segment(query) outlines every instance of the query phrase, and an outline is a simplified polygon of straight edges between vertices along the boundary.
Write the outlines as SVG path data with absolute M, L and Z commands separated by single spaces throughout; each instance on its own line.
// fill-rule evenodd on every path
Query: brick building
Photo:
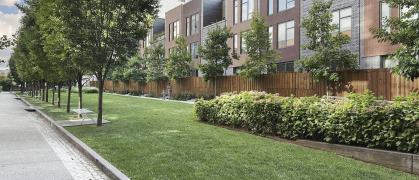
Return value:
M 235 37 L 226 41 L 233 50 L 240 54 L 240 60 L 233 60 L 233 64 L 225 71 L 224 75 L 232 75 L 240 72 L 240 64 L 246 58 L 245 47 L 240 32 L 250 29 L 251 17 L 252 13 L 258 13 L 265 16 L 270 27 L 272 47 L 279 50 L 281 54 L 281 60 L 277 62 L 277 72 L 291 71 L 295 71 L 294 62 L 304 56 L 311 56 L 313 52 L 302 50 L 301 46 L 309 42 L 305 36 L 306 30 L 299 27 L 303 17 L 307 16 L 309 10 L 312 6 L 312 0 L 192 0 L 182 5 L 175 7 L 167 12 L 164 23 L 164 42 L 167 56 L 175 45 L 174 39 L 181 35 L 187 37 L 187 44 L 196 64 L 197 65 L 206 61 L 200 59 L 197 52 L 198 46 L 203 44 L 207 36 L 208 31 L 218 25 L 231 27 Z M 392 46 L 388 43 L 378 43 L 378 40 L 372 38 L 372 33 L 368 30 L 371 28 L 377 28 L 382 26 L 382 19 L 385 17 L 397 17 L 400 13 L 399 9 L 391 9 L 384 3 L 379 0 L 334 0 L 331 10 L 334 16 L 333 22 L 339 24 L 339 30 L 351 37 L 350 43 L 342 48 L 348 49 L 353 53 L 358 53 L 360 69 L 382 68 L 393 67 L 394 63 L 387 60 L 387 54 L 394 52 L 398 46 Z M 152 34 L 163 31 L 161 25 L 163 20 L 155 21 L 155 27 Z M 201 72 L 196 71 L 191 73 L 192 76 L 202 76 Z M 152 39 L 152 35 L 148 38 Z

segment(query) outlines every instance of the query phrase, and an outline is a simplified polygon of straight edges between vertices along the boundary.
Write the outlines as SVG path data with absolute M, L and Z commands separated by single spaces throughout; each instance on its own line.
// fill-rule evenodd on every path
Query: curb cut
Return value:
M 37 108 L 35 113 L 43 117 L 42 119 L 66 139 L 73 145 L 84 155 L 90 160 L 101 170 L 110 178 L 114 180 L 127 180 L 131 179 L 129 178 L 115 167 L 84 143 L 61 126 L 45 114 L 39 110 Z M 23 99 L 20 100 L 25 104 L 29 106 L 31 106 L 31 104 L 30 104 Z

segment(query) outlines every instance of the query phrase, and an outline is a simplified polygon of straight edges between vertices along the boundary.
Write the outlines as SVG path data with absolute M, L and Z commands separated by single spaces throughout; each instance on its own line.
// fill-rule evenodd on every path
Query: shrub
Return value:
M 131 90 L 129 94 L 133 96 L 140 96 L 141 95 L 141 91 L 132 90 L 132 92 Z
M 123 90 L 118 92 L 117 93 L 117 94 L 121 94 L 124 95 L 129 94 L 129 90 Z
M 401 151 L 418 153 L 419 149 L 419 107 L 419 93 L 413 93 L 409 96 L 405 98 L 399 98 L 392 104 L 385 101 L 378 101 L 369 90 L 364 94 L 350 94 L 347 100 L 343 100 L 335 101 L 322 99 L 316 96 L 303 98 L 287 97 L 280 97 L 277 95 L 267 94 L 263 92 L 243 92 L 239 94 L 225 94 L 212 100 L 207 101 L 200 99 L 195 103 L 194 110 L 198 118 L 203 121 L 247 129 L 254 133 L 262 135 L 271 134 L 284 138 L 291 139 L 309 139 L 344 144 L 390 149 Z
M 199 99 L 210 100 L 215 98 L 215 95 L 214 94 L 210 94 L 202 93 L 204 94 L 200 94 L 196 97 Z
M 83 89 L 82 87 L 82 92 L 85 93 L 98 93 L 98 89 L 94 87 L 84 87 Z
M 173 99 L 176 100 L 183 101 L 192 100 L 190 99 L 195 98 L 195 95 L 193 93 L 189 92 L 181 92 L 175 96 L 174 97 Z
M 9 91 L 10 89 L 10 80 L 5 78 L 0 78 L 0 88 L 1 86 L 0 92 L 1 90 L 4 91 Z

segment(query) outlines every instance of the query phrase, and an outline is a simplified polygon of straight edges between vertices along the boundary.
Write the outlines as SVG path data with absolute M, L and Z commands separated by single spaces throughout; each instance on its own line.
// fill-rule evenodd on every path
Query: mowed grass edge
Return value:
M 418 177 L 394 170 L 336 155 L 291 144 L 282 143 L 274 140 L 245 133 L 230 130 L 197 122 L 193 112 L 193 105 L 176 102 L 160 101 L 155 100 L 104 94 L 103 118 L 113 122 L 100 127 L 89 125 L 65 128 L 89 146 L 125 174 L 132 179 L 381 179 L 417 179 Z M 42 111 L 55 120 L 69 120 L 74 113 L 66 113 L 66 94 L 62 93 L 61 109 L 41 101 L 30 102 L 34 105 L 39 105 L 43 107 Z M 97 112 L 97 94 L 83 94 L 83 108 Z M 71 109 L 77 108 L 78 100 L 77 94 L 71 94 Z M 26 100 L 34 100 L 27 96 Z

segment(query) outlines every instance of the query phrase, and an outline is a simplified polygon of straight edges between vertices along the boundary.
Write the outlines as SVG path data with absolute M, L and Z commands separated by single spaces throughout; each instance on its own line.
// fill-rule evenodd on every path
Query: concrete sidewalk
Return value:
M 24 105 L 20 100 L 16 100 L 14 95 L 9 93 L 0 93 L 0 179 L 41 179 L 45 180 L 50 179 L 108 179 L 101 171 L 91 165 L 93 163 L 85 162 L 83 157 L 72 157 L 79 156 L 69 144 L 59 136 L 50 128 L 41 121 L 37 121 L 36 117 L 32 114 L 22 109 Z M 80 168 L 78 164 L 83 164 L 85 170 L 88 165 L 97 176 L 93 176 L 91 172 L 87 172 Z

